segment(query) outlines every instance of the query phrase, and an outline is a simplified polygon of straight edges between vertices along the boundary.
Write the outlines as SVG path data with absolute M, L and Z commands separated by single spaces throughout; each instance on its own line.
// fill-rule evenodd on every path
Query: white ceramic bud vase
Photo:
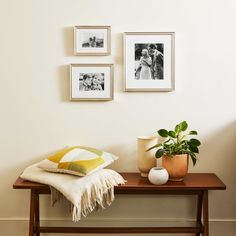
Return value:
M 155 167 L 151 169 L 149 173 L 148 178 L 151 183 L 156 185 L 160 185 L 164 184 L 168 181 L 169 177 L 167 170 L 161 167 Z
M 141 176 L 144 177 L 148 177 L 148 174 L 151 168 L 155 167 L 157 162 L 156 159 L 155 154 L 155 150 L 153 150 L 146 152 L 147 150 L 148 149 L 154 145 L 157 144 L 157 137 L 155 136 L 142 136 L 138 137 L 138 168 L 141 173 Z

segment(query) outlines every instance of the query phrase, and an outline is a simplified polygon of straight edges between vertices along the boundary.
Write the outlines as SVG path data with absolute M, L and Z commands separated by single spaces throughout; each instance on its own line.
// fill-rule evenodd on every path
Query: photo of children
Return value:
M 135 79 L 138 80 L 164 80 L 163 71 L 164 49 L 164 45 L 159 43 L 160 44 L 145 44 L 137 43 L 139 44 L 135 44 Z
M 104 91 L 105 86 L 104 83 L 104 73 L 80 73 L 79 76 L 79 91 Z

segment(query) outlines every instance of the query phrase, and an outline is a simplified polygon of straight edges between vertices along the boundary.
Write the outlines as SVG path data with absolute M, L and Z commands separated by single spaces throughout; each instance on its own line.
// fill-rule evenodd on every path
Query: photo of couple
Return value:
M 164 49 L 164 45 L 162 44 L 146 44 L 136 43 L 135 46 L 135 79 L 138 80 L 162 80 L 164 79 L 163 72 L 163 65 Z
M 79 91 L 104 91 L 104 73 L 80 73 L 79 76 Z

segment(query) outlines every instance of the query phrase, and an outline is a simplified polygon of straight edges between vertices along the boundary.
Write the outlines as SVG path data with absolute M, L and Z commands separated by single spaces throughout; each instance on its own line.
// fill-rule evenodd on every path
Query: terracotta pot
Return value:
M 141 173 L 141 176 L 144 177 L 148 177 L 148 174 L 151 168 L 156 167 L 156 163 L 157 163 L 155 156 L 155 150 L 153 150 L 146 152 L 147 149 L 156 144 L 157 144 L 157 137 L 155 136 L 140 136 L 142 137 L 138 137 L 138 144 L 137 142 L 138 148 L 138 168 Z
M 165 156 L 162 157 L 162 165 L 168 172 L 169 176 L 169 180 L 176 181 L 182 181 L 188 172 L 188 168 L 189 158 L 187 154 L 182 154 L 180 155 L 174 155 L 173 157 Z

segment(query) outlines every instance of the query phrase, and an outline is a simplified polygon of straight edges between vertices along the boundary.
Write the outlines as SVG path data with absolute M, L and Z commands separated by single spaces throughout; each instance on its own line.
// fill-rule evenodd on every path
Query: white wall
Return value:
M 236 73 L 235 59 L 236 51 L 236 2 L 232 0 L 145 0 L 112 0 L 59 0 L 0 0 L 0 105 L 1 109 L 0 128 L 1 161 L 0 170 L 0 235 L 8 236 L 15 235 L 27 235 L 28 200 L 29 201 L 28 191 L 12 190 L 12 183 L 25 167 L 40 160 L 48 153 L 68 145 L 80 144 L 93 146 L 116 153 L 121 158 L 112 167 L 119 171 L 136 171 L 136 136 L 153 134 L 161 127 L 171 128 L 177 121 L 187 120 L 192 128 L 199 131 L 202 144 L 200 159 L 196 167 L 190 167 L 190 171 L 199 172 L 214 172 L 227 184 L 227 191 L 210 192 L 210 213 L 212 235 L 236 235 L 236 191 L 235 187 L 236 115 L 235 103 Z M 122 70 L 123 66 L 122 53 L 122 33 L 126 31 L 153 32 L 172 31 L 176 32 L 176 91 L 169 93 L 126 93 L 122 91 Z M 85 224 L 91 224 L 97 218 L 109 225 L 125 218 L 132 222 L 149 221 L 154 223 L 163 217 L 167 221 L 175 222 L 181 213 L 181 218 L 188 220 L 194 218 L 194 199 L 163 197 L 123 197 L 118 197 L 111 208 L 101 213 L 92 215 Z M 109 102 L 69 102 L 69 63 L 106 63 L 114 63 L 115 99 Z M 73 57 L 73 25 L 112 25 L 112 55 L 105 57 Z M 42 203 L 42 218 L 52 220 L 70 217 L 65 206 L 61 203 L 51 212 L 49 205 L 49 199 L 44 197 Z

